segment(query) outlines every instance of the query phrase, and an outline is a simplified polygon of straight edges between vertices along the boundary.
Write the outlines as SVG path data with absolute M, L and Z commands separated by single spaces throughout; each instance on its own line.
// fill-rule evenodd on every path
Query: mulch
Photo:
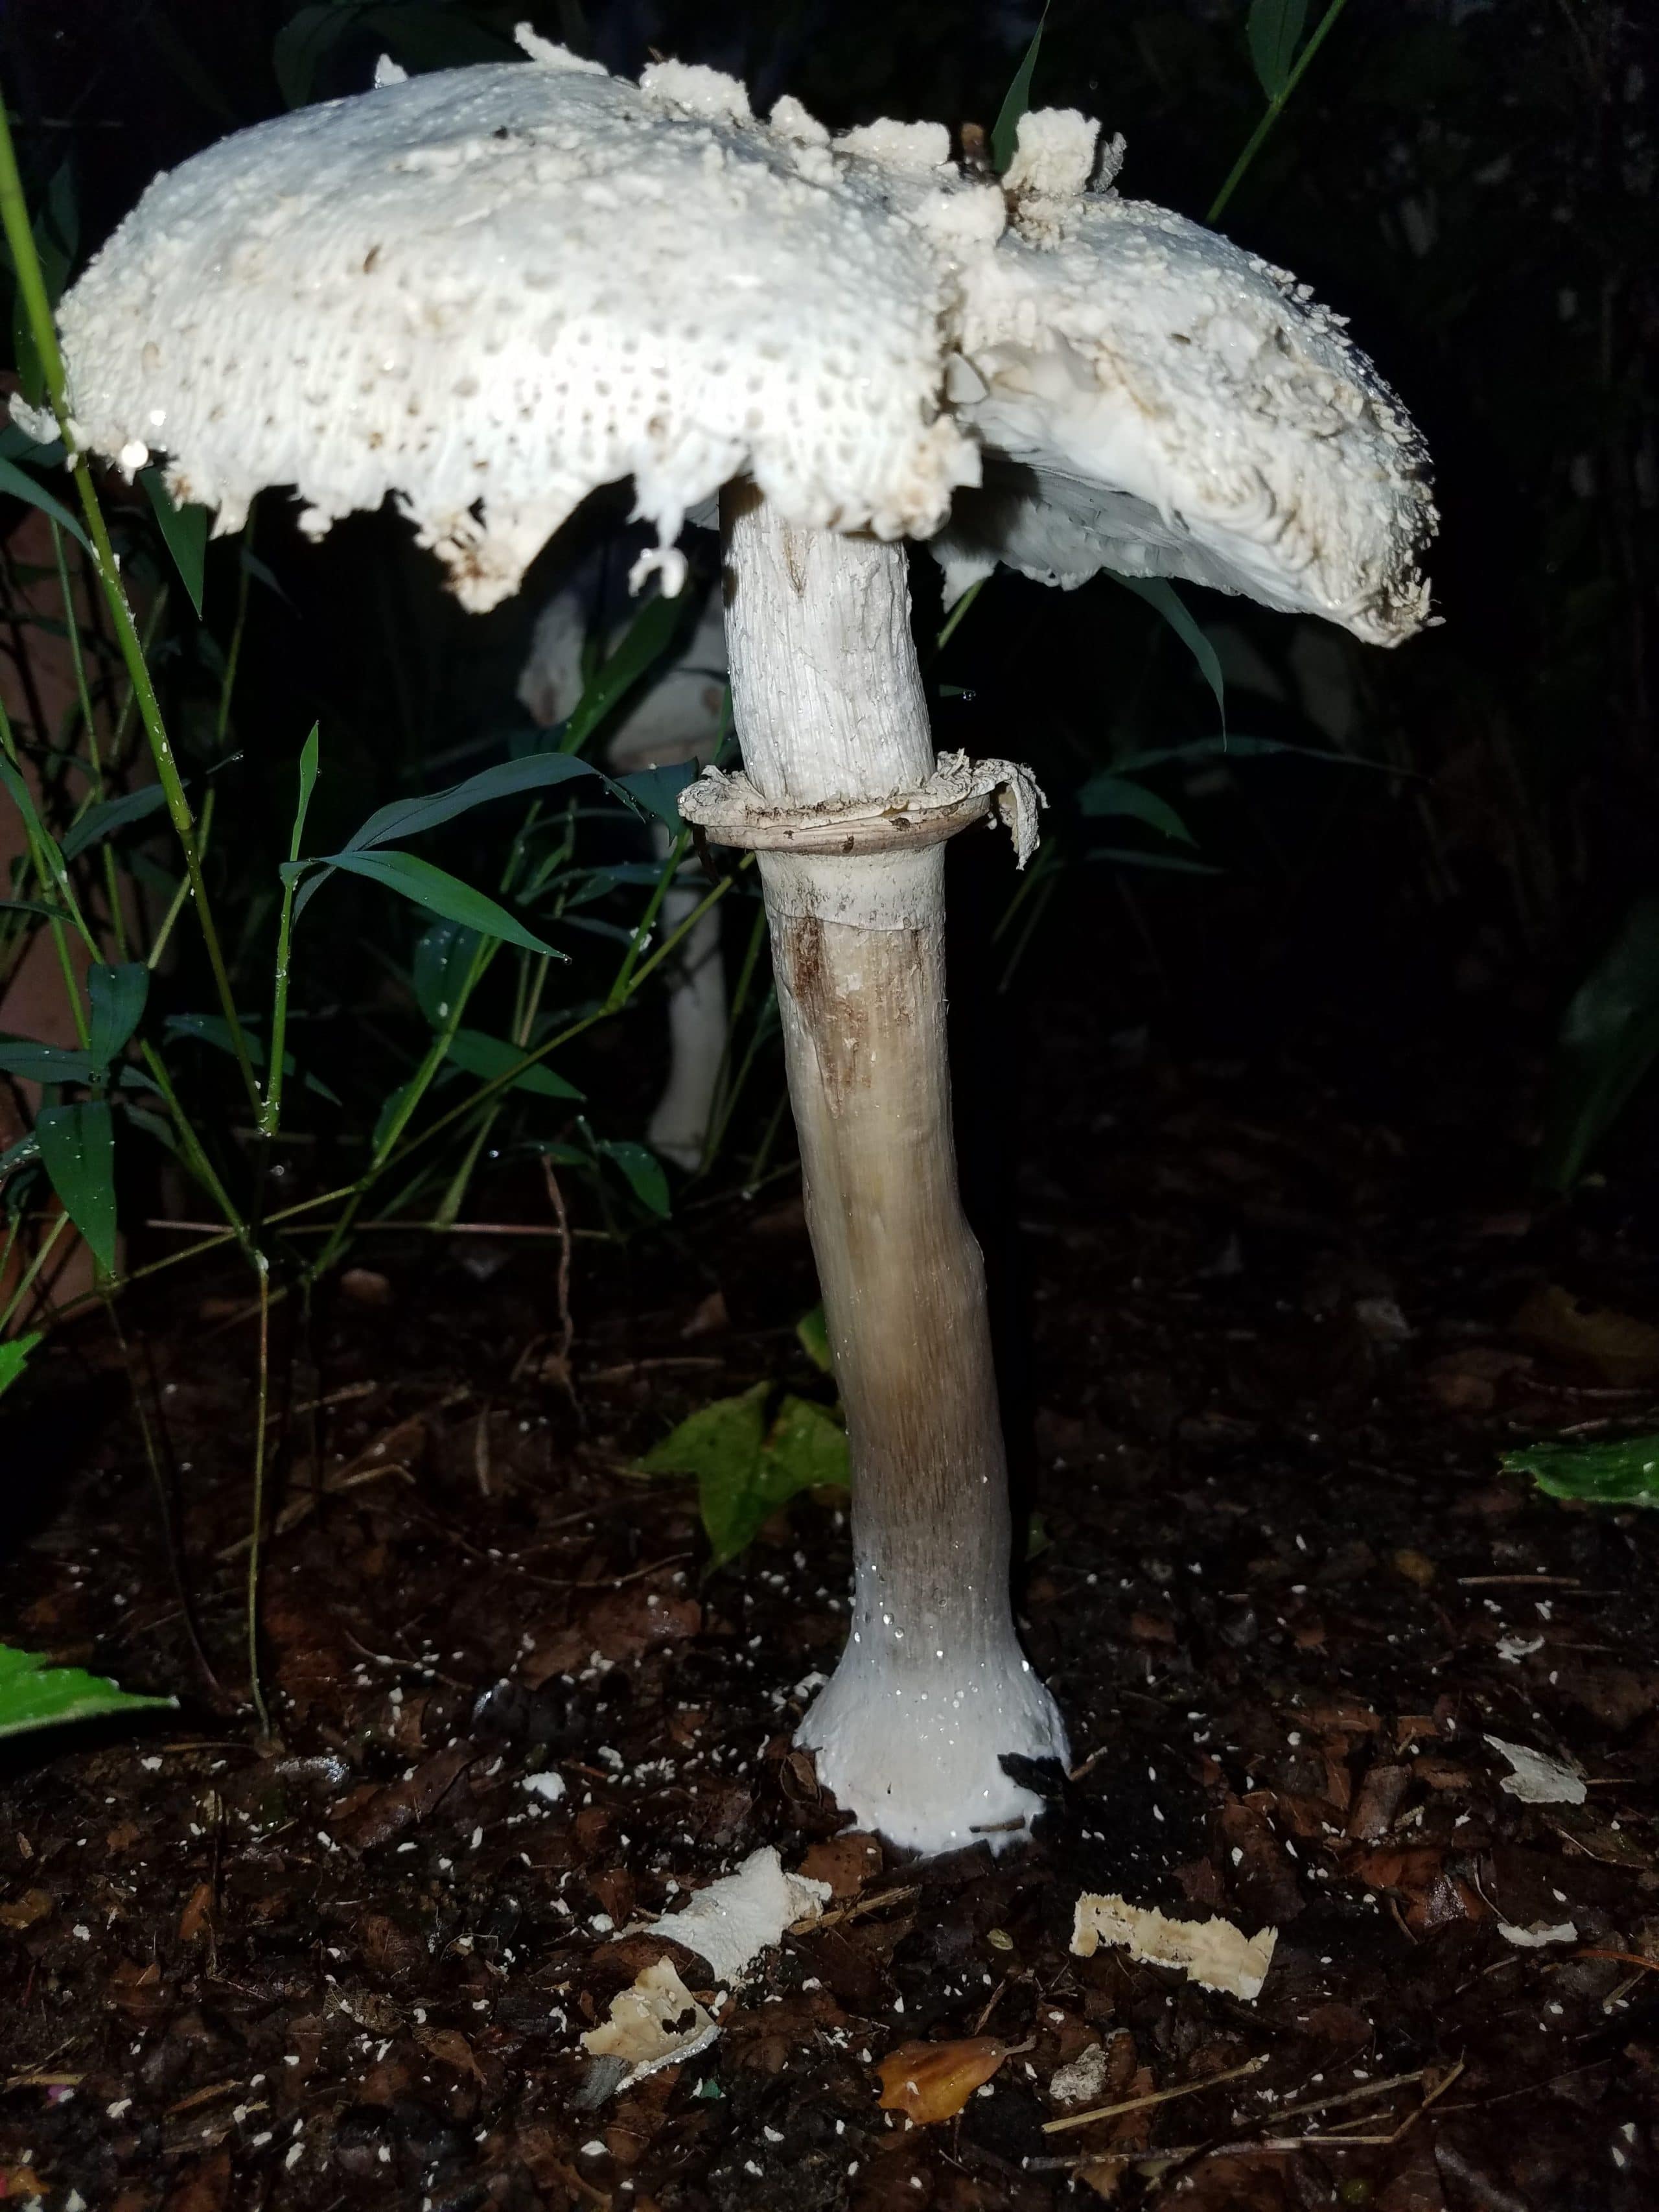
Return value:
M 167 1287 L 130 1313 L 177 1483 L 191 1605 L 220 1691 L 195 1661 L 113 1352 L 93 1325 L 52 1346 L 31 1437 L 90 1429 L 0 1575 L 6 1635 L 182 1699 L 151 1724 L 10 1746 L 0 1784 L 0 2197 L 104 2212 L 420 2207 L 436 2212 L 1023 2212 L 1092 2201 L 1273 2212 L 1647 2212 L 1659 2199 L 1659 1549 L 1642 1515 L 1554 1504 L 1498 1467 L 1509 1443 L 1659 1425 L 1655 1243 L 1615 1188 L 1533 1208 L 1513 1064 L 1432 1043 L 1343 1085 L 1292 1060 L 1185 1062 L 1077 1020 L 1047 1023 L 1029 1067 L 1030 1126 L 992 1255 L 1029 1328 L 1009 1390 L 1033 1540 L 1018 1597 L 1029 1647 L 1070 1716 L 1074 1759 L 1029 1850 L 912 1863 L 840 1828 L 791 1732 L 845 1632 L 848 1550 L 835 1501 L 798 1501 L 730 1571 L 706 1579 L 693 1495 L 628 1466 L 686 1411 L 766 1377 L 823 1393 L 791 1328 L 814 1294 L 798 1197 L 787 1183 L 690 1207 L 668 1238 L 578 1249 L 573 1363 L 558 1360 L 545 1261 L 514 1245 L 378 1249 L 290 1355 L 263 1615 L 275 1742 L 257 1741 L 238 1654 L 252 1420 L 251 1334 L 234 1276 Z M 713 2046 L 622 2093 L 579 2039 L 665 1945 L 639 1928 L 763 1843 L 835 1883 L 831 1909 L 726 1998 Z M 1247 2003 L 1112 1949 L 1072 1954 L 1073 1912 L 1085 1891 L 1279 1934 L 1262 1994 Z M 880 2061 L 901 2044 L 994 2036 L 1007 2055 L 954 2115 L 921 2127 L 878 2106 Z M 1523 1802 L 1495 1736 L 1581 1775 L 1582 1802 Z M 1079 2062 L 1111 2115 L 1066 2130 L 1054 2077 Z M 688 1986 L 712 2001 L 706 1966 L 677 1950 Z M 524 1786 L 555 1769 L 558 1802 Z

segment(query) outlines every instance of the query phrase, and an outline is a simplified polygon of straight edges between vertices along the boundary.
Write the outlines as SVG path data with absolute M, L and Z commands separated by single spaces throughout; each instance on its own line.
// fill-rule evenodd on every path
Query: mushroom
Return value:
M 628 85 L 521 32 L 532 61 L 430 75 L 289 116 L 229 138 L 155 184 L 63 304 L 79 435 L 130 466 L 151 442 L 167 448 L 173 494 L 213 504 L 229 529 L 261 485 L 295 483 L 312 528 L 393 495 L 472 608 L 494 605 L 587 491 L 626 475 L 659 544 L 636 565 L 677 588 L 686 516 L 720 495 L 729 663 L 743 773 L 704 772 L 680 804 L 710 840 L 759 852 L 808 1212 L 851 1450 L 855 1587 L 846 1652 L 798 1731 L 840 1805 L 896 1844 L 930 1852 L 1023 1834 L 1041 1802 L 1024 1762 L 1066 1758 L 1060 1711 L 1022 1652 L 1009 1607 L 1010 1517 L 981 1261 L 958 1199 L 945 1055 L 944 842 L 994 813 L 1028 854 L 1041 796 L 1023 767 L 934 756 L 910 625 L 905 540 L 936 535 L 953 591 L 998 561 L 1070 585 L 1100 568 L 1190 577 L 1393 643 L 1426 618 L 1416 554 L 1433 526 L 1421 441 L 1340 324 L 1285 275 L 1174 214 L 1118 199 L 1094 124 L 1070 110 L 1027 115 L 1001 183 L 957 171 L 942 126 L 877 122 L 836 138 L 787 97 L 759 124 L 740 84 L 708 69 L 659 63 Z
M 720 907 L 713 906 L 688 930 L 667 979 L 670 1066 L 665 1085 L 647 1124 L 647 1139 L 657 1151 L 689 1172 L 702 1164 L 726 1046 L 727 1008 Z M 606 750 L 611 766 L 621 775 L 652 767 L 711 763 L 722 735 L 726 672 L 724 615 L 717 593 L 709 595 L 684 652 L 623 709 Z M 549 726 L 568 715 L 580 694 L 583 651 L 590 635 L 589 608 L 579 583 L 556 592 L 538 617 L 518 685 L 519 700 L 537 720 Z M 687 866 L 664 896 L 659 915 L 665 933 L 674 934 L 702 902 L 708 886 Z M 663 824 L 653 823 L 653 847 L 659 862 L 665 861 L 674 842 Z

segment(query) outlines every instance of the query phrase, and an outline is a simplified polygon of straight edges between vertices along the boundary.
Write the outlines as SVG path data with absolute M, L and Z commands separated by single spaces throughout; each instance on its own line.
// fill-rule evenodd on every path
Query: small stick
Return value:
M 1538 1573 L 1521 1574 L 1493 1574 L 1458 1577 L 1458 1587 L 1469 1588 L 1512 1586 L 1535 1584 L 1577 1589 L 1583 1581 L 1580 1577 Z
M 1265 2054 L 1249 2059 L 1239 2066 L 1206 2079 L 1150 2093 L 1145 2095 L 1046 2123 L 1042 2126 L 1044 2134 L 1056 2134 L 1162 2104 L 1206 2090 L 1260 2071 L 1269 2061 Z
M 1423 2080 L 1428 2069 L 1424 2069 L 1369 2083 L 1353 2090 L 1285 2107 L 1273 2117 L 1277 2120 L 1335 2108 L 1368 2100 Z

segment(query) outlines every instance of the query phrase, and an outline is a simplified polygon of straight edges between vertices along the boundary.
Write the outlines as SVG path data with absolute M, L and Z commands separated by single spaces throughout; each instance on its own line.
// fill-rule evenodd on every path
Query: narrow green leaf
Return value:
M 101 1069 L 88 1052 L 24 1040 L 0 1040 L 0 1073 L 27 1081 L 46 1085 L 67 1083 L 91 1083 L 98 1079 Z
M 1590 1443 L 1540 1443 L 1502 1455 L 1502 1464 L 1508 1471 L 1532 1474 L 1540 1490 L 1553 1497 L 1606 1504 L 1659 1508 L 1659 1436 L 1645 1436 Z
M 623 789 L 632 796 L 645 810 L 677 832 L 684 826 L 678 807 L 678 796 L 698 775 L 696 765 L 689 762 L 634 771 L 618 779 Z
M 167 1036 L 188 1036 L 234 1057 L 235 1048 L 226 1018 L 215 1014 L 183 1013 L 167 1016 L 162 1026 Z M 252 1025 L 253 1018 L 244 1014 L 240 1018 L 249 1064 L 257 1069 L 265 1066 L 267 1056 L 264 1042 Z M 336 1105 L 340 1103 L 337 1094 L 319 1079 L 307 1073 L 300 1078 L 306 1088 Z M 283 1071 L 285 1077 L 296 1073 L 295 1055 L 285 1050 L 283 1055 Z
M 1046 3 L 1038 24 L 1006 95 L 991 134 L 992 162 L 998 175 L 1005 174 L 1011 165 L 1017 146 L 1018 125 L 1030 106 L 1033 77 L 1048 9 Z
M 313 4 L 303 6 L 279 29 L 272 43 L 272 66 L 282 97 L 290 109 L 307 103 L 313 97 L 316 71 L 330 51 L 354 25 L 363 10 L 356 5 L 331 3 L 331 0 L 313 0 Z
M 324 865 L 348 872 L 380 884 L 434 913 L 489 936 L 562 961 L 569 957 L 527 930 L 495 901 L 420 857 L 404 852 L 347 850 L 328 856 Z
M 88 807 L 66 831 L 62 848 L 65 859 L 71 860 L 122 830 L 162 810 L 166 794 L 159 784 L 146 786 Z
M 659 594 L 644 603 L 624 636 L 586 686 L 566 724 L 559 743 L 561 754 L 575 754 L 610 713 L 667 650 L 689 613 L 684 596 L 671 599 Z
M 525 1048 L 475 1030 L 464 1028 L 457 1031 L 449 1047 L 448 1057 L 464 1071 L 487 1081 L 499 1079 L 526 1060 Z M 584 1094 L 540 1061 L 525 1067 L 507 1087 L 548 1097 L 580 1100 Z
M 671 1212 L 671 1195 L 665 1171 L 656 1155 L 642 1145 L 632 1141 L 607 1139 L 598 1142 L 597 1150 L 621 1170 L 639 1202 L 659 1218 L 667 1218 Z
M 46 1173 L 67 1213 L 106 1272 L 114 1271 L 116 1250 L 113 1122 L 110 1105 L 104 1100 L 43 1108 L 36 1117 L 35 1131 Z
M 4 789 L 19 810 L 46 861 L 47 868 L 66 903 L 72 908 L 75 902 L 62 850 L 41 818 L 28 785 L 10 761 L 0 757 L 0 787 Z
M 1138 819 L 1170 838 L 1192 845 L 1196 842 L 1176 809 L 1156 793 L 1127 777 L 1107 771 L 1092 777 L 1079 792 L 1079 810 L 1087 817 L 1126 817 Z
M 1254 67 L 1263 92 L 1270 101 L 1279 99 L 1289 83 L 1297 50 L 1305 27 L 1308 0 L 1252 0 L 1247 21 L 1247 40 Z
M 565 753 L 542 751 L 494 766 L 446 789 L 416 798 L 391 802 L 369 817 L 348 842 L 347 851 L 357 851 L 384 845 L 394 838 L 410 837 L 446 823 L 464 812 L 493 799 L 520 796 L 576 778 L 602 775 L 591 763 L 571 758 Z
M 378 1157 L 389 1135 L 391 1130 L 402 1116 L 407 1101 L 415 1086 L 414 1078 L 393 1089 L 384 1102 L 377 1116 L 371 1139 L 371 1157 Z
M 477 933 L 450 921 L 438 921 L 423 933 L 416 946 L 412 971 L 412 984 L 420 1009 L 434 1031 L 447 1028 L 465 991 L 481 939 Z
M 1101 847 L 1091 849 L 1086 856 L 1090 860 L 1104 860 L 1123 865 L 1186 874 L 1212 876 L 1222 873 L 1222 870 L 1213 865 L 1154 851 L 1113 847 Z
M 41 1340 L 41 1332 L 33 1332 L 0 1343 L 0 1397 L 19 1380 L 33 1352 Z
M 299 763 L 297 805 L 291 839 L 291 858 L 298 859 L 305 823 L 319 772 L 319 726 L 314 722 L 302 747 Z
M 0 1644 L 0 1736 L 9 1736 L 72 1721 L 148 1709 L 171 1709 L 177 1705 L 173 1698 L 133 1695 L 122 1691 L 113 1681 L 73 1668 L 52 1668 L 45 1656 Z
M 179 506 L 171 496 L 160 468 L 151 467 L 141 471 L 139 479 L 147 493 L 159 526 L 198 619 L 203 612 L 205 554 L 209 533 L 210 516 L 207 507 L 192 503 Z
M 149 971 L 143 963 L 129 963 L 116 966 L 94 963 L 88 970 L 88 987 L 90 1012 L 88 1054 L 98 1066 L 106 1068 L 130 1040 L 142 1018 L 148 999 Z
M 1215 699 L 1224 730 L 1225 726 L 1224 682 L 1218 656 L 1173 586 L 1166 578 L 1130 577 L 1110 570 L 1113 580 L 1152 605 L 1189 649 Z
M 0 495 L 13 495 L 43 513 L 73 537 L 90 553 L 93 548 L 84 530 L 64 505 L 40 484 L 33 477 L 9 459 L 0 456 Z

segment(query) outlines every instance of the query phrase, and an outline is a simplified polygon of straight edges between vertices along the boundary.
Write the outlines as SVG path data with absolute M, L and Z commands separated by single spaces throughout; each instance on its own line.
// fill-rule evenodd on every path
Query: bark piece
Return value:
M 1091 1957 L 1101 1943 L 1124 1947 L 1137 1961 L 1182 1971 L 1202 1986 L 1253 2002 L 1260 1994 L 1270 1966 L 1277 1939 L 1277 1929 L 1265 1927 L 1251 1938 L 1219 1917 L 1196 1922 L 1175 1921 L 1155 1910 L 1133 1906 L 1120 1896 L 1083 1893 L 1076 1903 L 1071 1949 L 1075 1956 Z

